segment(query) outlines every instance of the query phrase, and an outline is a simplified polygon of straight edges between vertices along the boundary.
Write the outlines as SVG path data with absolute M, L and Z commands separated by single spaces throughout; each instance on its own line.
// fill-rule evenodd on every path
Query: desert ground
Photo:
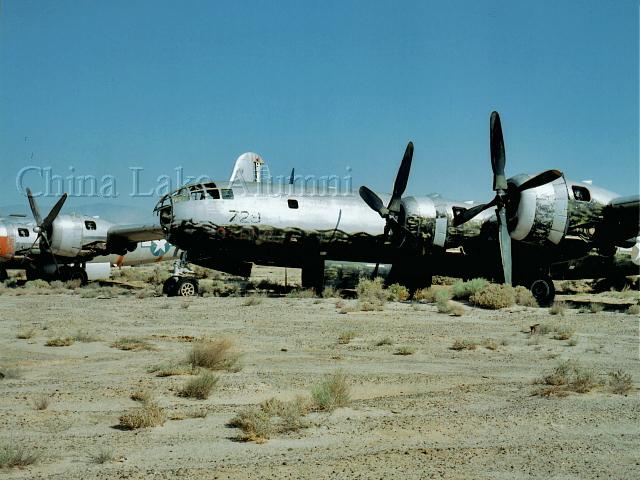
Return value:
M 617 311 L 571 308 L 552 316 L 548 309 L 516 306 L 492 312 L 463 303 L 463 316 L 438 313 L 436 304 L 388 301 L 382 311 L 358 311 L 355 299 L 276 297 L 201 297 L 188 299 L 120 293 L 111 296 L 103 286 L 94 297 L 69 289 L 30 289 L 19 287 L 0 295 L 0 442 L 0 447 L 34 456 L 35 462 L 0 469 L 0 478 L 104 479 L 173 478 L 223 479 L 258 478 L 538 478 L 551 479 L 640 478 L 639 316 Z M 227 425 L 241 410 L 273 398 L 287 400 L 309 395 L 314 386 L 338 371 L 345 375 L 352 402 L 330 411 L 312 410 L 304 417 L 305 428 L 275 434 L 260 441 L 242 441 L 239 429 Z M 194 374 L 157 376 L 153 366 L 183 363 L 196 341 L 228 339 L 240 358 L 238 368 L 215 371 L 219 381 L 207 399 L 185 398 L 178 393 Z M 141 406 L 130 395 L 140 391 L 148 392 L 167 415 L 162 425 L 128 430 L 120 427 L 121 414 Z M 593 376 L 587 392 L 556 390 L 539 382 L 565 360 Z M 610 372 L 629 374 L 634 384 L 625 392 L 613 393 Z M 150 349 L 121 350 L 112 344 L 125 336 L 143 340 Z M 274 269 L 258 269 L 257 278 L 281 277 Z M 69 346 L 45 346 L 55 338 L 75 339 Z M 531 325 L 546 326 L 540 333 L 531 334 Z M 453 350 L 455 342 L 468 348 Z M 298 279 L 290 270 L 289 282 Z

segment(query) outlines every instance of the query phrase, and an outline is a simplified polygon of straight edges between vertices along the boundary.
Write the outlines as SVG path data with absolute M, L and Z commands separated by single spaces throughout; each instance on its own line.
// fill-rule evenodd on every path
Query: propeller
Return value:
M 402 230 L 410 234 L 409 230 L 400 225 L 397 218 L 400 212 L 401 206 L 401 199 L 407 186 L 412 160 L 414 147 L 412 142 L 409 142 L 407 146 L 395 180 L 391 197 L 386 207 L 378 195 L 366 186 L 361 186 L 359 190 L 359 194 L 364 201 L 370 208 L 378 213 L 386 221 L 382 241 L 383 245 L 386 242 L 390 232 L 395 231 Z M 379 265 L 379 261 L 374 268 L 373 277 L 377 276 Z
M 57 271 L 59 270 L 57 262 L 51 248 L 50 237 L 52 233 L 53 224 L 64 204 L 67 198 L 67 193 L 63 194 L 43 220 L 37 203 L 30 189 L 28 187 L 26 191 L 30 207 L 37 226 L 34 230 L 39 234 L 34 242 L 34 245 L 39 242 L 40 249 L 50 256 L 53 260 Z
M 483 211 L 495 206 L 499 229 L 499 242 L 505 283 L 510 285 L 512 280 L 511 240 L 507 223 L 507 208 L 516 202 L 523 191 L 541 186 L 554 181 L 562 176 L 562 172 L 555 170 L 548 170 L 533 177 L 516 187 L 508 185 L 505 173 L 506 158 L 504 142 L 500 118 L 498 112 L 492 111 L 490 119 L 490 141 L 491 163 L 493 174 L 493 189 L 496 193 L 495 197 L 488 203 L 477 205 L 456 214 L 453 220 L 453 225 L 457 227 L 471 220 Z

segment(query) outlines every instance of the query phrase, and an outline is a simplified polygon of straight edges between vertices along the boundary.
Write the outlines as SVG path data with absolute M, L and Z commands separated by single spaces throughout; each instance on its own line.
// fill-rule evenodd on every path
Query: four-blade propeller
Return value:
M 407 185 L 412 161 L 414 147 L 412 142 L 409 142 L 407 146 L 395 180 L 392 195 L 386 208 L 383 202 L 378 195 L 366 186 L 361 186 L 359 190 L 360 196 L 370 208 L 378 213 L 386 222 L 382 240 L 384 245 L 391 230 L 396 231 L 401 230 L 410 233 L 404 226 L 400 225 L 398 221 L 398 217 L 401 207 L 401 200 Z M 379 265 L 378 261 L 373 273 L 373 277 L 377 276 Z
M 53 224 L 64 204 L 67 198 L 67 194 L 65 192 L 52 208 L 46 217 L 42 219 L 39 208 L 33 195 L 30 189 L 28 187 L 26 191 L 30 207 L 36 223 L 36 227 L 34 230 L 38 235 L 34 243 L 34 245 L 39 242 L 39 249 L 49 255 L 58 270 L 58 266 L 53 252 L 51 248 L 51 237 L 53 228 Z
M 495 197 L 488 203 L 478 205 L 462 211 L 453 218 L 453 226 L 459 226 L 467 222 L 485 210 L 495 206 L 499 229 L 499 240 L 504 279 L 505 284 L 512 284 L 512 278 L 511 240 L 507 223 L 507 207 L 514 203 L 519 197 L 520 193 L 526 190 L 538 187 L 551 182 L 562 176 L 561 172 L 557 170 L 548 170 L 537 175 L 526 181 L 517 187 L 508 185 L 505 174 L 506 156 L 502 129 L 499 114 L 495 111 L 491 113 L 490 124 L 490 141 L 491 163 L 493 174 L 493 189 L 496 193 Z

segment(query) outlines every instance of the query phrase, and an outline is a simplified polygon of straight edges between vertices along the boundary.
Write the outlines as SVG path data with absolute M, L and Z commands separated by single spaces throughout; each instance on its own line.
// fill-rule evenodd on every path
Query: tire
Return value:
M 177 283 L 176 295 L 185 297 L 196 296 L 199 294 L 199 286 L 197 280 L 194 278 L 181 278 Z
M 177 287 L 179 279 L 178 277 L 173 276 L 171 277 L 170 277 L 164 282 L 163 287 L 163 294 L 164 294 L 170 297 L 172 296 L 176 296 L 177 294 Z
M 547 276 L 530 281 L 529 289 L 541 308 L 551 305 L 555 297 L 555 288 L 552 279 Z
M 86 272 L 83 268 L 79 267 L 72 267 L 68 275 L 68 280 L 72 281 L 75 280 L 79 280 L 81 285 L 84 286 L 88 284 L 88 277 Z

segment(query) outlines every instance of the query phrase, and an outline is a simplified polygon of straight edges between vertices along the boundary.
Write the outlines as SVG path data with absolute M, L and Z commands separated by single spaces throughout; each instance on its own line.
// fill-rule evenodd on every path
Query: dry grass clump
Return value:
M 404 347 L 399 347 L 394 353 L 394 355 L 405 356 L 411 355 L 415 353 L 415 348 L 408 346 L 402 346 Z
M 587 393 L 597 386 L 595 375 L 592 371 L 583 368 L 575 362 L 570 361 L 566 361 L 561 363 L 548 374 L 537 382 L 547 385 L 536 392 L 537 395 L 546 396 L 565 396 L 572 392 L 579 393 Z
M 438 290 L 433 289 L 432 287 L 430 287 L 417 290 L 414 294 L 414 299 L 417 301 L 421 301 L 427 303 L 435 303 L 436 299 L 435 295 Z
M 112 347 L 127 351 L 132 350 L 155 350 L 155 346 L 151 344 L 145 340 L 137 337 L 124 337 L 114 341 L 111 345 Z
M 499 348 L 498 344 L 495 340 L 491 339 L 484 339 L 482 342 L 482 346 L 487 349 L 493 351 L 495 351 Z
M 63 338 L 58 337 L 60 338 L 53 338 L 48 340 L 45 344 L 45 346 L 58 347 L 69 346 L 73 344 L 75 340 L 71 337 L 67 337 Z
M 619 394 L 623 395 L 628 393 L 633 389 L 633 384 L 631 375 L 621 370 L 609 373 L 608 387 L 612 393 Z
M 387 337 L 384 338 L 380 340 L 375 343 L 375 346 L 388 346 L 393 345 L 393 342 L 391 338 Z
M 144 403 L 147 403 L 152 401 L 153 397 L 151 392 L 146 390 L 142 390 L 140 391 L 136 391 L 132 393 L 130 397 L 132 400 Z
M 475 350 L 477 347 L 477 342 L 469 340 L 462 340 L 456 339 L 450 348 L 453 350 L 459 351 L 464 350 Z
M 488 284 L 483 288 L 470 296 L 469 301 L 473 304 L 482 308 L 491 309 L 500 309 L 509 307 L 514 305 L 516 301 L 515 289 L 509 285 L 493 284 Z
M 243 306 L 255 306 L 261 304 L 263 299 L 263 296 L 258 294 L 253 294 L 247 297 L 246 297 L 242 303 Z
M 27 328 L 21 330 L 17 333 L 16 338 L 21 339 L 30 339 L 34 337 L 37 331 L 33 328 Z
M 626 312 L 627 314 L 632 315 L 639 315 L 640 313 L 640 305 L 635 304 L 630 306 L 629 307 Z
M 554 302 L 554 304 L 549 308 L 549 312 L 551 315 L 555 315 L 564 316 L 566 312 L 567 308 L 566 304 L 563 302 Z
M 187 361 L 193 367 L 201 367 L 216 370 L 225 370 L 233 372 L 237 372 L 240 368 L 239 363 L 240 358 L 238 354 L 232 351 L 233 343 L 227 339 L 214 340 L 216 341 L 203 340 L 196 342 L 188 356 Z
M 228 426 L 242 429 L 242 434 L 237 439 L 249 442 L 263 443 L 271 437 L 274 433 L 274 428 L 271 421 L 271 415 L 259 408 L 253 407 L 249 407 L 242 410 L 233 418 L 228 422 Z
M 328 376 L 320 383 L 312 388 L 312 396 L 315 408 L 324 411 L 331 411 L 337 408 L 344 407 L 350 404 L 350 389 L 347 383 L 346 378 L 343 372 L 340 371 Z
M 515 301 L 517 305 L 529 307 L 537 307 L 539 306 L 537 301 L 533 295 L 530 290 L 523 286 L 520 285 L 515 287 L 514 291 L 515 293 Z
M 388 287 L 387 292 L 387 300 L 395 302 L 402 302 L 408 300 L 409 296 L 410 296 L 409 291 L 406 287 L 398 283 L 394 283 Z
M 41 456 L 37 453 L 31 451 L 25 447 L 11 443 L 0 446 L 0 468 L 22 468 L 36 463 Z
M 75 333 L 76 334 L 72 337 L 76 342 L 87 343 L 97 342 L 101 340 L 97 337 L 85 331 L 79 331 Z
M 151 367 L 146 371 L 149 373 L 155 373 L 159 377 L 163 377 L 183 375 L 188 375 L 192 374 L 197 373 L 197 368 L 195 368 L 191 365 L 186 363 L 181 363 L 176 362 L 170 363 L 156 365 Z
M 338 344 L 349 344 L 353 338 L 355 338 L 357 334 L 353 331 L 345 331 L 340 334 L 338 338 Z
M 592 303 L 589 305 L 589 309 L 591 313 L 599 313 L 603 311 L 604 309 L 604 305 L 602 304 L 596 303 Z
M 378 277 L 372 280 L 365 278 L 361 278 L 356 288 L 359 310 L 364 311 L 379 311 L 383 310 L 387 299 L 387 294 L 383 287 L 383 283 L 382 278 Z
M 207 399 L 213 389 L 217 384 L 219 380 L 218 377 L 208 372 L 204 372 L 196 377 L 189 380 L 182 388 L 179 393 L 180 396 L 201 399 Z
M 95 454 L 91 457 L 91 461 L 96 464 L 104 464 L 115 460 L 115 455 L 112 449 L 105 447 L 103 447 Z
M 322 294 L 322 298 L 336 298 L 340 296 L 338 290 L 333 287 L 329 286 L 326 286 L 323 290 Z
M 294 289 L 286 295 L 289 298 L 316 298 L 317 296 L 316 292 L 312 289 Z
M 33 400 L 33 404 L 35 409 L 40 411 L 45 410 L 47 409 L 50 403 L 50 399 L 48 396 L 44 395 L 37 395 Z
M 478 292 L 487 286 L 488 282 L 482 278 L 477 278 L 467 281 L 459 280 L 453 284 L 452 289 L 453 298 L 466 300 L 472 295 Z
M 553 338 L 557 340 L 568 340 L 574 335 L 574 330 L 570 326 L 566 325 L 559 325 L 554 328 L 555 332 Z
M 125 413 L 119 417 L 119 426 L 124 429 L 134 429 L 145 428 L 163 425 L 166 420 L 166 415 L 163 408 L 152 402 L 147 402 L 141 406 Z

